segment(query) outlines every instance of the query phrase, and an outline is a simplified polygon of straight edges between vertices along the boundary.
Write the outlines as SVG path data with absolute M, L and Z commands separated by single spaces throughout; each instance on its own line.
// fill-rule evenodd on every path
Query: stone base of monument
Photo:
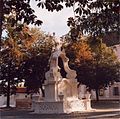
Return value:
M 63 101 L 58 101 L 54 102 L 34 102 L 34 109 L 33 109 L 35 113 L 46 114 L 57 114 L 64 113 L 64 108 Z
M 90 111 L 92 109 L 91 106 L 91 99 L 85 99 L 83 100 L 82 100 L 86 111 Z
M 84 106 L 86 106 L 83 101 L 78 99 L 79 98 L 73 97 L 69 97 L 71 98 L 67 98 L 64 103 L 64 112 L 66 113 L 79 112 L 87 110 L 86 109 L 86 107 Z
M 49 102 L 35 101 L 31 102 L 34 104 L 32 104 L 32 108 L 34 111 L 34 113 L 45 114 L 58 114 L 65 113 L 80 112 L 87 111 L 91 110 L 91 100 L 86 100 L 88 99 L 82 100 L 77 99 L 79 98 L 67 98 L 67 100 L 61 101 Z

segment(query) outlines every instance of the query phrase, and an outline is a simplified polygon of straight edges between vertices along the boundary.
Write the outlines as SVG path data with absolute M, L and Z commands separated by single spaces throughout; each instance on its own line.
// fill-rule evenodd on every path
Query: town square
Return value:
M 120 42 L 119 25 L 120 13 L 119 0 L 0 0 L 0 119 L 73 119 L 120 119 Z

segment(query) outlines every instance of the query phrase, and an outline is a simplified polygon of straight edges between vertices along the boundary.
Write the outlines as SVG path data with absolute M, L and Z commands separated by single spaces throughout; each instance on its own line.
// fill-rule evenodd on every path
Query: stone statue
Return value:
M 50 65 L 49 71 L 46 72 L 45 77 L 46 79 L 44 85 L 45 91 L 45 95 L 44 100 L 40 101 L 42 102 L 37 101 L 33 104 L 35 105 L 33 106 L 36 113 L 42 113 L 46 114 L 53 113 L 67 113 L 77 111 L 85 110 L 86 108 L 85 109 L 87 103 L 80 100 L 79 101 L 78 94 L 77 86 L 78 84 L 76 78 L 77 75 L 75 70 L 70 69 L 68 64 L 69 60 L 69 59 L 66 55 L 65 51 L 60 49 L 62 45 L 59 41 L 55 47 L 55 48 L 52 53 L 49 61 Z M 61 58 L 63 62 L 64 70 L 65 70 L 67 74 L 66 73 L 66 78 L 62 78 L 60 71 L 60 67 L 58 65 L 58 60 L 59 56 Z M 88 95 L 87 96 L 88 98 Z

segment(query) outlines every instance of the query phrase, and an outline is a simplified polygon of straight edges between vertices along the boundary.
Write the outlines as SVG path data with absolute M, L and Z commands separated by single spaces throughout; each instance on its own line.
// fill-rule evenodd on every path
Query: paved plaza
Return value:
M 89 112 L 83 112 L 67 114 L 44 114 L 46 115 L 42 114 L 36 114 L 32 111 L 29 109 L 20 109 L 16 108 L 6 109 L 1 109 L 1 114 L 0 119 L 120 119 L 120 102 L 118 101 L 102 101 L 98 102 L 92 102 L 92 108 L 93 110 Z

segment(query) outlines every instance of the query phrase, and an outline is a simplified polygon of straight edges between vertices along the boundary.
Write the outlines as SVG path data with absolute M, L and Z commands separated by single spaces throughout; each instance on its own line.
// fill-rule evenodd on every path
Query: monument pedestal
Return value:
M 46 80 L 44 85 L 45 89 L 45 97 L 44 101 L 47 101 L 52 102 L 56 101 L 56 88 L 55 90 L 56 81 L 49 79 L 51 80 Z
M 53 114 L 58 113 L 56 114 L 64 113 L 64 107 L 63 109 L 64 105 L 63 107 L 63 101 L 60 101 L 50 102 L 44 101 L 46 102 L 34 102 L 34 107 L 35 113 L 46 114 Z
M 85 109 L 86 110 L 88 111 L 91 110 L 91 100 L 89 99 L 84 99 L 83 102 Z

